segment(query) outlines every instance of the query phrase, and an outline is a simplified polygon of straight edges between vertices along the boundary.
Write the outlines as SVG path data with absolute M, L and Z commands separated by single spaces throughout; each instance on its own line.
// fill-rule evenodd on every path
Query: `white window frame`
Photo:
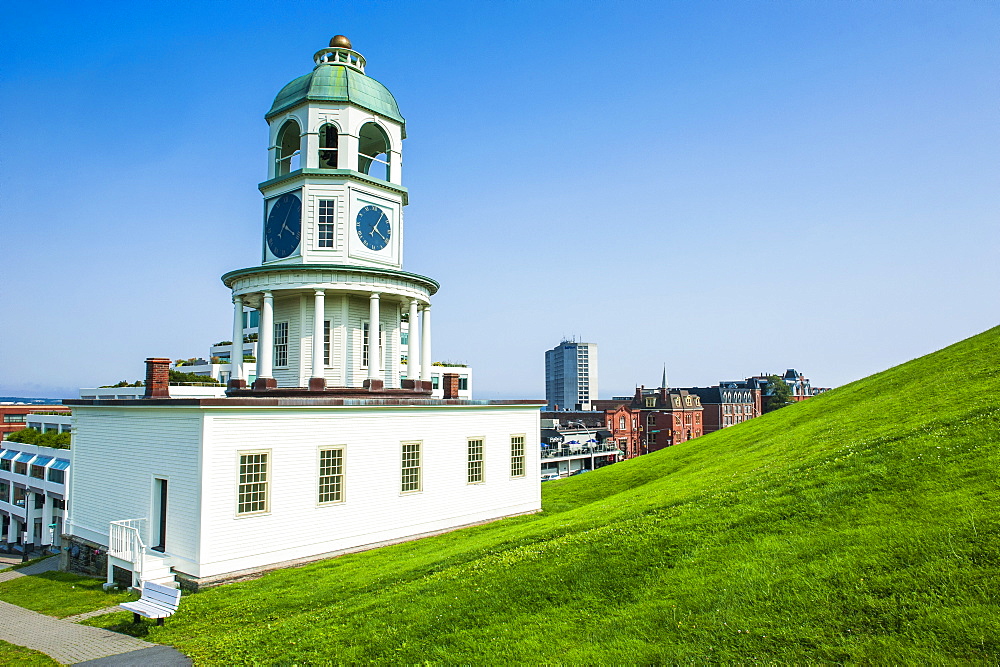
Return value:
M 400 495 L 408 495 L 414 493 L 418 493 L 422 491 L 422 474 L 423 454 L 422 441 L 402 441 L 400 448 Z M 416 446 L 416 466 L 406 466 L 407 460 L 407 448 Z M 408 481 L 406 471 L 409 470 L 415 470 L 415 485 L 411 488 L 407 488 Z
M 324 366 L 331 366 L 332 334 L 332 320 L 324 320 L 324 337 L 323 348 Z
M 510 437 L 510 478 L 524 478 L 526 475 L 526 434 L 512 434 Z
M 485 437 L 481 436 L 467 438 L 466 458 L 467 462 L 466 470 L 467 484 L 483 484 L 485 481 Z M 474 479 L 473 470 L 475 464 L 478 464 L 478 478 Z M 473 447 L 473 443 L 478 443 L 478 452 L 474 452 Z
M 317 199 L 317 224 L 316 247 L 319 249 L 335 249 L 336 219 L 336 199 Z
M 341 504 L 345 502 L 345 495 L 346 445 L 320 446 L 317 451 L 317 493 L 316 497 L 318 506 L 324 506 L 337 504 Z M 323 475 L 323 453 L 332 451 L 340 451 L 340 470 L 338 474 Z M 329 491 L 324 492 L 324 478 L 340 477 L 338 498 L 323 500 L 324 493 L 333 493 Z
M 362 368 L 369 368 L 369 363 L 368 334 L 370 325 L 369 321 L 362 322 Z M 385 342 L 386 331 L 380 322 L 379 329 L 379 371 L 384 370 Z
M 272 449 L 259 449 L 257 450 L 241 450 L 237 452 L 236 461 L 236 517 L 239 518 L 266 515 L 270 513 L 270 498 L 272 462 Z M 263 509 L 250 511 L 240 511 L 244 485 L 259 484 L 264 484 Z M 264 482 L 243 482 L 243 456 L 259 456 L 264 455 Z
M 273 358 L 275 367 L 285 368 L 288 367 L 288 355 L 289 325 L 288 321 L 273 322 Z

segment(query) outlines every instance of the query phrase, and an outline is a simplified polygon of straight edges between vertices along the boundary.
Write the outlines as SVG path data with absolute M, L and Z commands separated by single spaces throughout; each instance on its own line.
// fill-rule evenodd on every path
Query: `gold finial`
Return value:
M 330 41 L 329 46 L 333 48 L 340 48 L 353 49 L 350 41 L 346 36 L 342 35 L 335 35 Z

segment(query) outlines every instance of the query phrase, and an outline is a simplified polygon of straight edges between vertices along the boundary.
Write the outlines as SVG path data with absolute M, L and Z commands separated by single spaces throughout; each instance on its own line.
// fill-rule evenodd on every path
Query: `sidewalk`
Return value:
M 174 649 L 103 629 L 80 625 L 69 619 L 58 619 L 0 601 L 0 638 L 13 644 L 41 651 L 64 665 L 96 660 L 95 665 L 114 665 L 118 666 L 137 665 L 192 665 L 191 660 Z M 51 558 L 20 570 L 0 572 L 0 582 L 58 569 L 58 558 Z M 71 618 L 88 617 L 98 614 L 90 613 Z M 107 613 L 115 608 L 109 608 L 99 613 Z

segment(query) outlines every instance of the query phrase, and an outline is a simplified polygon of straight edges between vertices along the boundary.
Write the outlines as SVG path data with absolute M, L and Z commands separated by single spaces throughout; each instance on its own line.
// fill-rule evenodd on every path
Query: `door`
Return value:
M 166 479 L 155 478 L 154 482 L 153 507 L 152 517 L 153 521 L 154 544 L 151 548 L 157 551 L 164 552 L 166 539 L 167 515 L 168 483 Z

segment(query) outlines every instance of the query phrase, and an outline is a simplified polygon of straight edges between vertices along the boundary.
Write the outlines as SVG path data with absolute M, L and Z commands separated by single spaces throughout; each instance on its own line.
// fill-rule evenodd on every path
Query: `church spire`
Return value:
M 668 388 L 668 384 L 667 377 L 666 366 L 664 362 L 661 383 L 661 387 L 665 389 Z

